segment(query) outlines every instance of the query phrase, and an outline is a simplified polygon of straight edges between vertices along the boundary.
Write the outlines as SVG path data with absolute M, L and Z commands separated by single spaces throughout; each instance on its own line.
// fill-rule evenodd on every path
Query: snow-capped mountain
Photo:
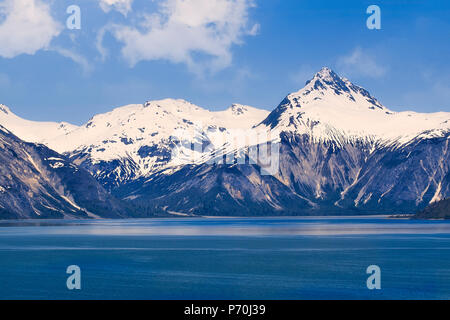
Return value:
M 57 152 L 66 154 L 77 164 L 85 167 L 106 186 L 116 186 L 123 182 L 147 176 L 154 172 L 167 169 L 168 173 L 181 166 L 192 162 L 195 157 L 201 161 L 211 153 L 195 154 L 188 145 L 193 143 L 222 145 L 241 129 L 250 129 L 261 121 L 268 115 L 268 111 L 238 104 L 234 104 L 224 111 L 212 112 L 183 100 L 166 99 L 157 101 L 148 101 L 143 104 L 134 104 L 117 108 L 108 113 L 96 115 L 85 124 L 79 127 L 67 123 L 39 122 L 25 120 L 15 115 L 4 105 L 0 111 L 0 122 L 26 141 L 43 143 Z M 179 144 L 184 147 L 184 155 L 176 158 L 172 157 L 173 149 Z
M 88 123 L 69 132 L 64 136 L 57 136 L 53 139 L 47 139 L 46 143 L 59 152 L 73 152 L 88 147 L 98 148 L 102 151 L 92 150 L 92 156 L 101 160 L 111 160 L 135 152 L 142 146 L 157 143 L 172 136 L 176 130 L 194 127 L 200 130 L 207 128 L 211 130 L 225 131 L 237 128 L 249 128 L 261 121 L 268 115 L 268 111 L 236 104 L 224 111 L 212 112 L 183 100 L 166 99 L 158 101 L 150 101 L 143 104 L 130 105 L 117 108 L 110 112 L 94 116 Z
M 116 189 L 117 194 L 124 198 L 152 202 L 175 211 L 217 215 L 239 214 L 243 215 L 276 214 L 340 214 L 411 212 L 450 195 L 450 153 L 448 149 L 450 137 L 450 113 L 423 114 L 411 112 L 393 112 L 385 107 L 364 89 L 337 75 L 328 68 L 324 68 L 298 92 L 288 95 L 272 113 L 254 129 L 271 131 L 270 137 L 277 136 L 280 146 L 279 171 L 271 176 L 263 176 L 258 165 L 240 164 L 222 165 L 198 164 L 185 167 L 168 175 L 155 173 L 149 179 L 138 179 L 131 184 Z
M 27 141 L 40 142 L 69 157 L 74 163 L 88 170 L 98 181 L 115 195 L 126 200 L 178 212 L 215 215 L 342 214 L 401 212 L 413 212 L 433 202 L 450 196 L 450 153 L 448 149 L 450 137 L 450 112 L 429 114 L 390 111 L 364 89 L 339 76 L 328 68 L 323 68 L 300 90 L 287 96 L 272 112 L 235 104 L 225 111 L 211 112 L 183 100 L 168 99 L 121 107 L 107 113 L 94 116 L 88 123 L 79 127 L 69 125 L 29 123 L 13 115 L 6 109 L 8 117 L 0 115 L 0 123 Z M 279 146 L 278 170 L 271 175 L 262 175 L 261 162 L 250 163 L 250 147 L 254 147 L 255 141 L 247 138 L 255 133 L 266 140 L 258 140 L 258 144 L 266 141 Z M 247 160 L 243 163 L 213 164 L 209 160 L 219 156 L 240 153 Z M 45 135 L 40 133 L 33 136 L 33 128 L 49 128 Z
M 110 112 L 94 116 L 88 123 L 67 133 L 45 141 L 48 146 L 57 151 L 69 155 L 74 162 L 87 168 L 101 181 L 106 185 L 118 185 L 123 182 L 150 175 L 154 172 L 174 168 L 192 162 L 192 157 L 172 157 L 173 148 L 180 142 L 184 145 L 195 143 L 220 143 L 226 140 L 225 136 L 230 136 L 235 128 L 249 128 L 262 121 L 269 112 L 246 106 L 235 104 L 225 111 L 213 112 L 206 110 L 183 100 L 166 99 L 158 101 L 150 101 L 140 105 L 130 105 L 114 109 Z M 185 148 L 187 152 L 191 152 L 190 148 Z M 201 159 L 202 155 L 195 155 Z
M 307 82 L 304 88 L 287 96 L 277 108 L 261 124 L 275 130 L 300 134 L 307 134 L 317 141 L 327 141 L 346 142 L 352 140 L 364 139 L 386 143 L 393 143 L 399 145 L 405 144 L 418 137 L 428 138 L 441 136 L 450 129 L 450 112 L 444 112 L 427 114 L 412 112 L 394 112 L 384 106 L 366 90 L 351 83 L 348 79 L 340 77 L 330 69 L 325 67 L 320 70 L 311 80 Z

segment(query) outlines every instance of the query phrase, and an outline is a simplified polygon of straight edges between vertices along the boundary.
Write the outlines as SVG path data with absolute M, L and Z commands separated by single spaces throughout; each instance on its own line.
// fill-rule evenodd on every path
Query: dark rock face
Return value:
M 211 165 L 187 166 L 171 175 L 156 174 L 146 179 L 140 179 L 112 190 L 119 197 L 134 201 L 143 201 L 169 210 L 195 214 L 218 215 L 308 215 L 413 213 L 426 207 L 434 197 L 450 197 L 450 181 L 449 177 L 450 153 L 448 152 L 450 133 L 441 138 L 417 139 L 402 147 L 388 146 L 378 146 L 372 142 L 362 141 L 353 141 L 345 143 L 323 142 L 313 142 L 308 135 L 281 134 L 280 167 L 277 175 L 271 176 L 263 176 L 258 165 Z
M 450 155 L 448 151 L 450 136 L 450 132 L 443 138 L 417 139 L 411 143 L 400 148 L 382 148 L 374 152 L 367 160 L 360 175 L 358 182 L 349 190 L 348 195 L 350 199 L 358 200 L 358 205 L 371 211 L 386 212 L 414 213 L 419 209 L 424 209 L 434 198 L 448 197 L 450 193 L 450 182 L 448 178 L 450 162 Z
M 414 218 L 419 219 L 450 219 L 450 197 L 449 199 L 443 200 L 432 204 L 423 210 L 417 213 L 414 217 Z
M 116 195 L 139 202 L 151 203 L 160 208 L 165 208 L 170 211 L 204 215 L 237 216 L 283 215 L 307 214 L 310 207 L 308 201 L 292 193 L 287 187 L 271 176 L 260 176 L 258 167 L 253 165 L 241 165 L 235 166 L 202 164 L 204 165 L 185 167 L 172 175 L 155 175 L 149 179 L 137 181 L 132 184 L 124 186 L 115 190 Z
M 401 212 L 405 211 L 410 213 L 427 205 L 440 190 L 442 194 L 449 194 L 449 184 L 446 177 L 450 160 L 447 152 L 448 142 L 448 137 L 425 140 L 419 140 L 399 149 L 381 146 L 372 150 L 372 144 L 364 142 L 353 142 L 338 146 L 332 143 L 312 143 L 307 136 L 285 137 L 281 154 L 280 169 L 280 175 L 294 191 L 316 203 L 319 207 L 340 208 L 344 211 L 353 209 L 369 213 Z
M 60 217 L 64 216 L 87 217 L 87 211 L 102 217 L 122 217 L 133 216 L 131 206 L 139 211 L 152 212 L 161 210 L 203 215 L 227 215 L 246 216 L 269 215 L 328 215 L 389 214 L 414 213 L 425 208 L 433 200 L 450 197 L 449 149 L 450 133 L 438 138 L 418 138 L 405 145 L 380 145 L 376 142 L 364 140 L 315 142 L 306 134 L 281 133 L 279 172 L 272 176 L 262 175 L 259 165 L 200 164 L 186 166 L 170 174 L 154 173 L 148 177 L 136 179 L 133 175 L 135 164 L 129 159 L 95 163 L 86 160 L 82 154 L 72 155 L 73 162 L 43 146 L 25 143 L 10 134 L 2 132 L 0 192 L 1 217 Z M 111 196 L 85 171 L 74 165 L 79 164 L 92 173 L 99 182 L 116 197 L 126 200 L 126 209 L 118 200 Z M 160 148 L 152 147 L 141 151 L 164 156 Z M 117 167 L 129 175 L 117 175 Z
M 127 216 L 127 207 L 107 192 L 89 173 L 73 164 L 65 157 L 41 145 L 24 142 L 0 126 L 0 219 L 41 218 L 61 218 L 65 217 L 80 218 L 88 218 L 90 213 L 99 217 L 117 218 Z

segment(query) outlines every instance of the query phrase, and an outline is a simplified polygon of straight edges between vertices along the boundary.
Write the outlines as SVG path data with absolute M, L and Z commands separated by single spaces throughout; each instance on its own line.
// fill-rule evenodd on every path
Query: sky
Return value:
M 234 102 L 271 110 L 288 94 L 299 90 L 321 67 L 326 66 L 368 90 L 386 106 L 395 111 L 411 110 L 421 112 L 450 111 L 450 1 L 424 0 L 358 1 L 310 0 L 0 0 L 0 103 L 9 106 L 14 113 L 31 120 L 62 121 L 82 124 L 95 114 L 109 111 L 118 106 L 166 98 L 184 99 L 209 110 L 224 110 Z M 366 11 L 372 4 L 380 8 L 380 29 L 369 29 L 367 23 L 374 13 Z

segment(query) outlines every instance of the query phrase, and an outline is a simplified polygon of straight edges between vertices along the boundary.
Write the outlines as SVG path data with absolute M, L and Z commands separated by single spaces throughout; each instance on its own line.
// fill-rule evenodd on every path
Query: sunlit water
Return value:
M 16 222 L 0 221 L 0 299 L 450 299 L 450 222 L 438 221 L 415 221 L 382 217 L 313 218 L 244 218 L 216 219 L 184 218 L 176 219 L 76 221 L 34 221 Z M 66 268 L 70 265 L 79 265 L 82 273 L 82 290 L 68 290 L 66 286 Z M 381 269 L 381 290 L 368 290 L 366 268 L 370 265 L 378 265 Z

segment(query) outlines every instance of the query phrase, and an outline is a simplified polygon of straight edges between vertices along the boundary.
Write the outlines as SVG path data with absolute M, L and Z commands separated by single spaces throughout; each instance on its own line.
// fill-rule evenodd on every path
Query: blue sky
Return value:
M 79 124 L 85 122 L 94 114 L 108 111 L 117 106 L 164 98 L 182 98 L 212 110 L 224 109 L 235 102 L 272 110 L 288 93 L 299 90 L 310 77 L 323 66 L 328 66 L 357 84 L 366 88 L 386 106 L 396 111 L 411 110 L 422 112 L 450 111 L 450 3 L 446 1 L 422 0 L 399 1 L 205 0 L 0 0 L 0 101 L 22 117 L 37 120 L 67 121 Z M 369 30 L 366 25 L 368 5 L 377 4 L 381 10 L 381 30 Z M 66 25 L 66 8 L 77 4 L 81 10 L 81 29 L 69 30 Z

